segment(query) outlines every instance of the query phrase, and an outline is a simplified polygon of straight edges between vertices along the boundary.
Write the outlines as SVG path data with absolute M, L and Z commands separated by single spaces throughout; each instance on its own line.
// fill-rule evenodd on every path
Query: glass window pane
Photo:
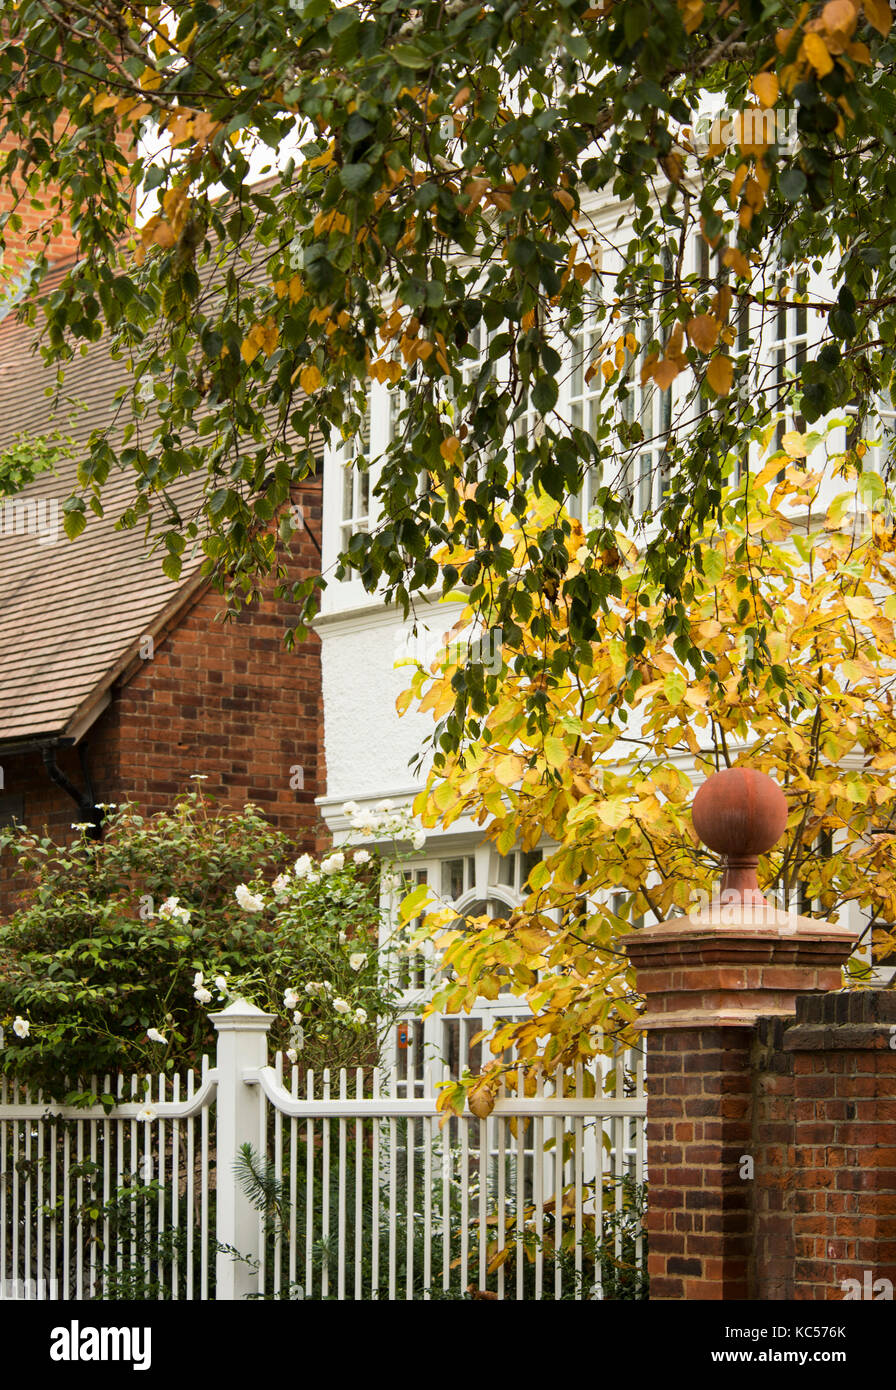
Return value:
M 520 885 L 523 890 L 529 875 L 536 864 L 540 863 L 543 857 L 543 851 L 539 850 L 526 851 L 522 853 L 521 859 Z
M 443 861 L 441 867 L 441 893 L 444 898 L 459 899 L 464 893 L 464 858 L 456 858 Z
M 515 887 L 515 881 L 516 856 L 512 854 L 505 856 L 498 856 L 497 876 L 496 881 L 498 884 L 509 887 Z

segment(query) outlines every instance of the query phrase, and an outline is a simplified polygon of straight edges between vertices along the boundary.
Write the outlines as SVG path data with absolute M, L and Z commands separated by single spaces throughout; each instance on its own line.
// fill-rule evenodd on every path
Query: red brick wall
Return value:
M 203 791 L 236 808 L 251 799 L 305 851 L 325 844 L 314 799 L 326 789 L 319 640 L 314 634 L 287 653 L 282 634 L 295 613 L 290 605 L 270 599 L 245 609 L 230 622 L 216 621 L 225 605 L 221 594 L 207 589 L 156 643 L 152 659 L 141 662 L 113 690 L 111 705 L 84 738 L 96 800 L 110 802 L 135 801 L 144 814 L 168 807 L 176 793 L 194 787 L 189 774 L 204 773 Z M 39 753 L 1 758 L 5 795 L 24 795 L 26 824 L 67 842 L 75 837 L 70 825 L 82 818 L 75 803 L 50 781 Z M 318 554 L 304 532 L 293 541 L 297 575 L 318 570 Z M 315 535 L 320 531 L 320 486 L 308 486 L 299 497 Z M 60 752 L 57 763 L 77 787 L 85 785 L 76 749 Z M 0 868 L 6 891 L 0 894 L 0 909 L 9 910 L 11 883 L 9 858 Z M 296 767 L 302 768 L 302 787 L 292 787 Z
M 78 254 L 78 242 L 71 229 L 69 217 L 62 217 L 59 232 L 52 235 L 52 226 L 54 222 L 52 201 L 49 196 L 38 195 L 45 204 L 45 208 L 34 208 L 27 196 L 17 203 L 9 193 L 0 193 L 0 213 L 15 210 L 23 224 L 18 231 L 6 228 L 4 261 L 15 272 L 16 266 L 33 259 L 47 242 L 48 259 L 52 265 Z M 0 140 L 0 155 L 4 155 L 17 146 L 17 142 L 9 135 Z
M 757 1300 L 790 1300 L 793 1296 L 794 1223 L 804 1221 L 804 1194 L 794 1194 L 793 1086 L 793 1055 L 783 1050 L 784 1020 L 777 1016 L 757 1021 L 752 1057 L 751 1156 L 754 1174 L 748 1183 L 752 1198 L 752 1238 L 749 1273 L 749 1298 Z
M 652 1029 L 648 1042 L 648 1214 L 650 1296 L 655 1299 L 843 1300 L 851 1279 L 863 1298 L 891 1296 L 896 1288 L 896 1047 L 896 993 L 870 990 L 809 995 L 796 1000 L 795 1018 L 759 1018 L 753 1030 L 715 1027 Z
M 843 1300 L 845 1280 L 856 1280 L 863 1288 L 884 1279 L 889 1285 L 890 1298 L 896 1289 L 896 1048 L 896 995 L 891 991 L 838 992 L 800 1002 L 795 1023 L 784 1033 L 784 1048 L 793 1055 L 795 1192 L 794 1253 L 794 1298 L 802 1300 Z
M 647 1130 L 649 1181 L 647 1221 L 651 1299 L 746 1298 L 750 1191 L 740 1174 L 740 1157 L 749 1151 L 750 1074 L 748 1060 L 750 1030 L 737 1028 L 678 1028 L 652 1030 L 647 1045 L 647 1084 L 649 1096 Z

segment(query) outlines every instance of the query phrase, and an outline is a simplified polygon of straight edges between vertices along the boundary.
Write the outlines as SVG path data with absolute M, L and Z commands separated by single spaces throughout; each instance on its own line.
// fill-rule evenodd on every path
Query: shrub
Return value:
M 198 1064 L 202 1054 L 214 1050 L 215 1034 L 206 1010 L 238 994 L 279 1015 L 272 1029 L 273 1046 L 293 1049 L 306 1067 L 357 1065 L 376 1060 L 379 1039 L 397 1014 L 397 994 L 378 945 L 380 856 L 337 852 L 317 863 L 307 854 L 292 864 L 296 849 L 251 803 L 240 811 L 216 810 L 199 788 L 178 798 L 172 809 L 145 819 L 130 805 L 112 809 L 102 843 L 83 838 L 67 848 L 15 826 L 0 836 L 36 880 L 24 904 L 0 929 L 0 1019 L 6 1034 L 0 1069 L 55 1099 L 75 1097 L 91 1076 L 130 1070 L 171 1071 Z

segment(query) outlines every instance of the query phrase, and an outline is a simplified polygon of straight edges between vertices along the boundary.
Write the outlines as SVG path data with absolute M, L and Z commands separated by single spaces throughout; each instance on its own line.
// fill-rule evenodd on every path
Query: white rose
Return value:
M 294 1048 L 287 1048 L 286 1055 L 290 1063 L 294 1064 L 297 1062 L 298 1054 Z
M 193 985 L 194 989 L 198 989 L 204 985 L 204 975 L 202 971 L 197 971 L 194 975 Z
M 284 1007 L 288 1009 L 295 1009 L 299 997 L 297 991 L 291 988 L 287 988 L 284 993 Z
M 370 862 L 371 856 L 367 850 L 362 849 L 356 851 L 353 856 L 354 862 L 360 865 L 366 864 Z
M 339 944 L 345 945 L 348 939 L 347 935 L 345 931 L 340 931 L 338 934 L 338 938 Z
M 360 809 L 358 803 L 354 801 L 349 801 L 343 805 L 342 812 L 347 817 L 351 817 L 357 815 Z
M 229 992 L 229 987 L 228 982 L 225 976 L 220 975 L 216 977 L 214 982 L 215 986 L 221 994 L 226 996 Z
M 25 1019 L 18 1015 L 13 1022 L 13 1031 L 19 1038 L 24 1039 L 28 1037 L 30 1029 L 30 1021 Z
M 146 1035 L 148 1039 L 154 1042 L 165 1044 L 167 1041 L 166 1037 L 158 1030 L 152 1027 L 146 1030 Z
M 260 896 L 252 894 L 245 884 L 239 884 L 235 891 L 235 896 L 239 904 L 245 911 L 254 912 L 261 911 L 264 907 L 264 901 Z
M 205 1005 L 212 1002 L 212 993 L 203 986 L 199 986 L 194 992 L 194 998 L 201 1004 Z
M 388 799 L 380 801 L 374 809 L 379 813 L 387 813 L 393 810 L 393 805 L 392 801 Z
M 351 1011 L 351 1006 L 347 1001 L 341 998 L 333 998 L 333 1006 L 337 1013 L 344 1015 Z
M 153 1120 L 157 1117 L 152 1107 L 147 1105 L 137 1112 L 136 1119 L 148 1122 Z
M 426 843 L 427 836 L 425 831 L 421 829 L 414 832 L 412 839 L 412 845 L 415 850 L 419 850 L 423 848 Z
M 289 880 L 288 876 L 284 874 L 279 874 L 273 882 L 272 887 L 275 897 L 280 898 L 286 895 L 289 885 Z
M 362 952 L 354 952 L 349 958 L 350 967 L 355 971 L 360 971 L 363 967 L 367 960 L 366 954 Z
M 337 851 L 332 854 L 323 860 L 320 865 L 320 874 L 329 876 L 342 870 L 345 863 L 345 857 L 343 853 Z
M 312 869 L 313 863 L 312 857 L 306 853 L 301 856 L 295 861 L 294 868 L 294 873 L 296 877 L 300 879 L 308 877 Z
M 363 1024 L 367 1022 L 368 1015 L 364 1009 L 359 1007 L 354 1010 L 354 1020 L 359 1024 Z

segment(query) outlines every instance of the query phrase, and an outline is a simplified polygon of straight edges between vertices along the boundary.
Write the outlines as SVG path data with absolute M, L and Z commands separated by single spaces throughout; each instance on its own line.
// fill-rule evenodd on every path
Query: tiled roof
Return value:
M 52 501 L 56 501 L 57 538 L 13 533 L 16 522 L 9 500 L 0 498 L 0 744 L 76 734 L 135 644 L 188 598 L 195 586 L 202 554 L 185 551 L 182 578 L 174 584 L 161 573 L 161 554 L 150 555 L 143 522 L 134 529 L 116 532 L 113 524 L 134 495 L 133 474 L 111 475 L 103 492 L 104 519 L 87 512 L 87 527 L 74 542 L 62 530 L 62 504 L 76 487 L 77 449 L 75 458 L 57 465 L 56 475 L 42 474 L 16 497 L 19 503 L 38 502 L 37 521 L 52 533 Z M 62 398 L 55 400 L 45 394 L 56 378 L 33 349 L 36 332 L 9 316 L 0 323 L 0 449 L 7 447 L 18 433 L 44 435 L 56 428 L 83 445 L 93 428 L 103 424 L 115 429 L 115 391 L 129 379 L 126 365 L 110 357 L 105 337 L 67 365 Z M 202 475 L 194 475 L 171 490 L 178 506 L 189 511 L 201 495 Z M 87 408 L 73 411 L 71 402 L 83 403 Z

